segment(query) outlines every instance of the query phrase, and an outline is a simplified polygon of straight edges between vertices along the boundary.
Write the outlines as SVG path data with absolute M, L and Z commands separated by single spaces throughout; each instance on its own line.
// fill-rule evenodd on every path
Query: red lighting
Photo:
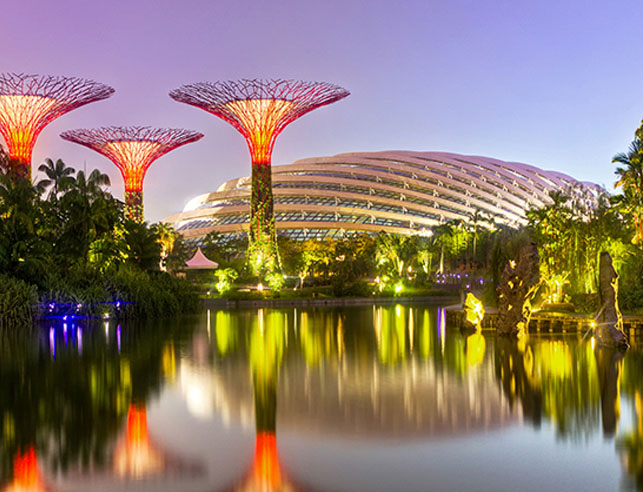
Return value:
M 117 475 L 121 477 L 127 477 L 140 478 L 158 473 L 164 469 L 164 459 L 161 453 L 150 442 L 148 431 L 146 409 L 135 405 L 130 405 L 128 412 L 127 427 L 124 440 L 119 443 L 115 449 L 114 468 Z
M 170 97 L 178 101 L 198 107 L 219 117 L 231 124 L 246 138 L 251 154 L 253 164 L 260 163 L 270 164 L 272 151 L 276 137 L 286 126 L 301 116 L 319 107 L 332 103 L 349 95 L 348 91 L 334 84 L 288 80 L 253 80 L 243 79 L 238 81 L 221 81 L 214 83 L 199 83 L 187 85 L 170 92 Z
M 17 453 L 14 459 L 14 465 L 13 469 L 14 477 L 12 483 L 1 492 L 41 492 L 47 490 L 42 481 L 39 471 L 37 457 L 34 449 L 31 447 L 23 454 Z
M 125 188 L 125 195 L 129 216 L 135 220 L 143 221 L 142 206 L 142 191 L 144 178 L 148 169 L 154 161 L 163 155 L 178 147 L 201 139 L 204 134 L 182 129 L 167 129 L 144 127 L 107 127 L 105 128 L 72 130 L 60 134 L 63 139 L 83 145 L 109 158 L 119 169 L 123 177 Z
M 275 433 L 260 433 L 256 435 L 255 454 L 253 469 L 253 477 L 256 482 L 262 485 L 261 490 L 274 490 L 282 481 L 282 476 L 277 449 L 276 438 Z
M 0 131 L 7 144 L 9 156 L 19 162 L 20 168 L 16 172 L 30 178 L 32 151 L 38 136 L 45 126 L 62 115 L 85 104 L 107 98 L 114 93 L 114 89 L 96 82 L 74 78 L 30 75 L 7 73 L 0 75 Z

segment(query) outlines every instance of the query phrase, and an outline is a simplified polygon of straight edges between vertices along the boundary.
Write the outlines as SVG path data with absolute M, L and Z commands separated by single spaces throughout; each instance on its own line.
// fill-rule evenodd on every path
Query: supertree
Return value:
M 33 148 L 38 136 L 44 127 L 60 116 L 74 109 L 89 103 L 107 98 L 114 93 L 114 89 L 103 84 L 88 80 L 70 77 L 30 75 L 10 73 L 2 73 L 0 77 L 0 131 L 7 144 L 9 156 L 13 162 L 15 175 L 31 178 L 31 161 Z
M 177 101 L 196 106 L 221 118 L 235 127 L 245 138 L 249 148 L 252 162 L 251 185 L 251 211 L 248 255 L 254 273 L 261 276 L 276 272 L 279 266 L 273 210 L 273 202 L 271 176 L 271 156 L 276 138 L 287 125 L 308 112 L 348 96 L 349 92 L 338 86 L 326 83 L 285 80 L 253 80 L 244 79 L 237 81 L 221 81 L 213 83 L 206 82 L 186 85 L 170 92 L 170 96 Z
M 67 131 L 60 134 L 63 139 L 83 145 L 102 154 L 111 160 L 120 170 L 124 180 L 126 212 L 131 219 L 138 222 L 143 222 L 144 218 L 143 207 L 143 181 L 147 170 L 154 161 L 163 155 L 178 147 L 201 139 L 204 135 L 197 132 L 181 129 L 169 129 L 145 127 L 104 127 L 95 129 L 82 129 Z

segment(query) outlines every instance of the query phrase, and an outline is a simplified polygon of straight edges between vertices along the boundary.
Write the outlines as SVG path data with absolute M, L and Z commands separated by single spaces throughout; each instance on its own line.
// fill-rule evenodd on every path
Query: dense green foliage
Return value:
M 95 169 L 89 175 L 68 167 L 60 160 L 48 160 L 38 168 L 46 178 L 33 184 L 10 173 L 0 174 L 0 274 L 5 281 L 0 289 L 0 314 L 3 323 L 25 323 L 34 313 L 36 300 L 46 307 L 46 314 L 62 312 L 98 316 L 115 314 L 122 317 L 147 317 L 171 315 L 195 306 L 196 296 L 189 283 L 159 271 L 160 266 L 182 264 L 186 252 L 176 233 L 163 225 L 139 224 L 126 218 L 122 203 L 108 192 L 109 178 Z M 6 166 L 7 159 L 4 154 L 0 159 Z
M 33 306 L 37 299 L 36 290 L 34 286 L 28 284 L 24 281 L 0 274 L 0 329 L 18 324 L 26 324 L 31 322 L 33 315 Z

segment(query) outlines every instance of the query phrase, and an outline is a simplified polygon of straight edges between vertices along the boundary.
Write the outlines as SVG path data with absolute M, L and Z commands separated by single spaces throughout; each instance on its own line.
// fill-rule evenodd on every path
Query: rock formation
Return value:
M 468 292 L 464 304 L 465 320 L 478 331 L 481 330 L 481 324 L 485 314 L 485 310 L 481 301 L 475 297 L 474 293 Z
M 595 337 L 598 345 L 609 347 L 620 347 L 625 348 L 629 347 L 626 336 L 623 330 L 623 320 L 618 305 L 618 275 L 613 266 L 611 256 L 606 252 L 602 252 L 600 256 L 599 273 L 599 290 L 601 309 L 597 318 L 597 326 L 595 332 Z
M 501 335 L 520 336 L 526 333 L 531 314 L 531 302 L 540 284 L 539 259 L 536 243 L 530 243 L 521 249 L 518 262 L 510 261 L 504 269 L 498 288 L 498 310 L 497 333 Z

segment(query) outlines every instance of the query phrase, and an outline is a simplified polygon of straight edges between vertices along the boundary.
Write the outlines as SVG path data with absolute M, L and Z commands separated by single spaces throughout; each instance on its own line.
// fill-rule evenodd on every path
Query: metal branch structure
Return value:
M 0 131 L 6 142 L 10 158 L 16 163 L 15 171 L 17 175 L 30 178 L 32 151 L 38 136 L 45 126 L 64 114 L 83 105 L 110 97 L 115 92 L 113 88 L 94 81 L 71 77 L 30 75 L 3 72 L 0 76 Z
M 177 101 L 196 106 L 221 118 L 235 127 L 244 137 L 250 150 L 252 165 L 251 219 L 249 237 L 249 259 L 254 272 L 261 276 L 277 271 L 279 266 L 273 210 L 271 156 L 276 138 L 286 126 L 301 116 L 317 108 L 337 101 L 349 95 L 348 91 L 336 85 L 327 83 L 286 80 L 253 80 L 244 79 L 237 81 L 204 82 L 186 85 L 170 92 L 170 96 Z
M 138 222 L 143 222 L 144 218 L 143 203 L 143 183 L 146 172 L 153 162 L 163 155 L 178 147 L 201 139 L 205 135 L 191 130 L 142 127 L 102 127 L 104 128 L 71 130 L 62 133 L 61 137 L 65 140 L 83 145 L 109 158 L 119 169 L 124 180 L 126 211 L 131 219 Z

